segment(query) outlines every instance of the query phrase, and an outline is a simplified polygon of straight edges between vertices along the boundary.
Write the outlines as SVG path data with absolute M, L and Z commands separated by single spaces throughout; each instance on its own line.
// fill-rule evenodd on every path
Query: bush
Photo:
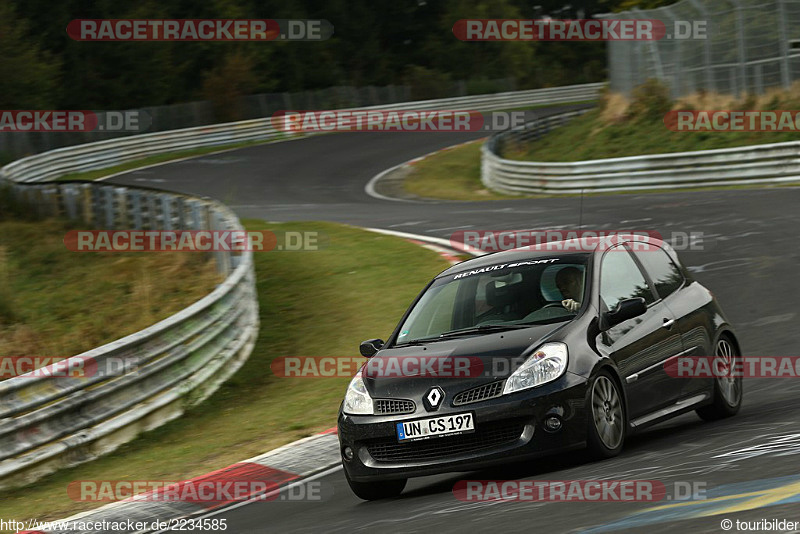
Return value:
M 243 115 L 242 106 L 242 97 L 250 92 L 255 83 L 255 77 L 253 73 L 253 62 L 249 57 L 239 53 L 232 53 L 224 58 L 223 62 L 213 69 L 206 77 L 203 83 L 202 95 L 207 99 L 211 101 L 215 116 L 217 122 L 227 122 L 241 120 Z
M 633 89 L 631 96 L 631 103 L 627 113 L 627 117 L 634 120 L 658 121 L 662 120 L 664 115 L 671 110 L 673 103 L 670 94 L 670 89 L 658 80 L 654 79 L 650 79 Z

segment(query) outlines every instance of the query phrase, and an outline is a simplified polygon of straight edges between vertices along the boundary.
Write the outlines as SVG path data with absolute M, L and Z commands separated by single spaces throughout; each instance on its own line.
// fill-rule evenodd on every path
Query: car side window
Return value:
M 655 301 L 649 285 L 628 251 L 621 244 L 609 249 L 604 255 L 601 266 L 600 296 L 609 311 L 614 310 L 620 301 L 632 298 L 643 297 L 647 305 Z
M 635 250 L 634 252 L 641 263 L 649 275 L 660 298 L 664 298 L 668 296 L 678 289 L 684 283 L 684 278 L 680 270 L 662 248 L 654 246 L 648 246 L 648 250 Z

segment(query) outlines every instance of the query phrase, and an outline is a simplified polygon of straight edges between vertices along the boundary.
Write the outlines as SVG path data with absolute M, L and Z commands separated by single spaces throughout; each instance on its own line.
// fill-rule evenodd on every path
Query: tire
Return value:
M 396 497 L 400 495 L 407 483 L 407 479 L 388 480 L 376 482 L 362 482 L 352 481 L 347 473 L 347 469 L 343 469 L 348 483 L 351 489 L 356 496 L 364 500 L 371 501 Z
M 706 421 L 714 421 L 733 416 L 740 410 L 743 394 L 743 387 L 742 377 L 723 377 L 714 378 L 713 393 L 713 403 L 696 410 L 700 418 Z M 728 369 L 739 356 L 735 343 L 731 338 L 723 336 L 717 342 L 715 349 L 715 356 L 723 359 Z
M 627 430 L 627 420 L 623 396 L 617 383 L 607 371 L 601 371 L 592 382 L 590 389 L 590 397 L 589 416 L 587 434 L 587 451 L 590 457 L 596 459 L 610 458 L 618 455 L 623 447 Z

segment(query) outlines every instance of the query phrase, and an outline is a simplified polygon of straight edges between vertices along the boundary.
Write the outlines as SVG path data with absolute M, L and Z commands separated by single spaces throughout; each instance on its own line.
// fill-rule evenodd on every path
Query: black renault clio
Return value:
M 422 291 L 386 342 L 376 339 L 361 343 L 361 353 L 369 359 L 349 385 L 338 418 L 340 448 L 346 478 L 357 497 L 370 500 L 400 495 L 409 477 L 468 470 L 585 446 L 595 458 L 618 455 L 628 434 L 693 409 L 706 421 L 735 415 L 742 401 L 742 379 L 724 374 L 714 378 L 680 377 L 668 371 L 676 358 L 713 357 L 732 368 L 741 353 L 734 331 L 711 293 L 691 276 L 670 246 L 652 238 L 645 244 L 632 240 L 585 239 L 576 244 L 568 241 L 492 254 L 462 262 L 442 272 Z

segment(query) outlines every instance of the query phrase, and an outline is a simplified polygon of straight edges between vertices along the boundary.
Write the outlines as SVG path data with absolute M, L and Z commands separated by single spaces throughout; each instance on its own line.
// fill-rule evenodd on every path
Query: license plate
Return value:
M 474 420 L 474 415 L 471 413 L 463 413 L 412 421 L 397 423 L 397 432 L 399 441 L 410 441 L 445 435 L 453 435 L 471 432 L 475 431 Z

